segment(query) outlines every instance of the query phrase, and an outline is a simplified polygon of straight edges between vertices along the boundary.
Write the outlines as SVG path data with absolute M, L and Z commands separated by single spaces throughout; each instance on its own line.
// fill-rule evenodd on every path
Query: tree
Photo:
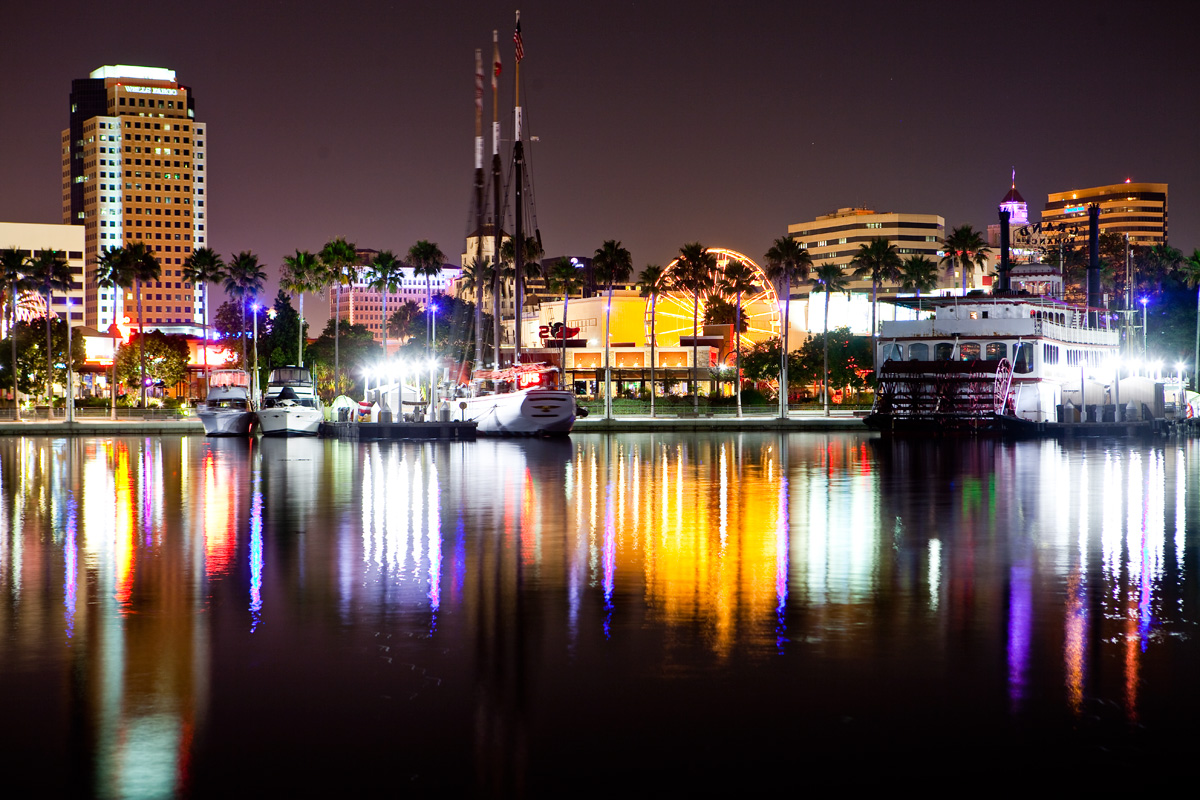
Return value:
M 390 250 L 384 250 L 376 254 L 371 263 L 368 284 L 373 289 L 382 293 L 383 297 L 382 304 L 384 324 L 383 329 L 383 348 L 385 359 L 388 353 L 387 340 L 387 299 L 389 293 L 397 291 L 404 276 L 403 265 Z
M 777 238 L 765 255 L 767 277 L 777 284 L 782 283 L 784 299 L 784 326 L 780 359 L 780 418 L 787 418 L 788 387 L 789 385 L 787 372 L 789 353 L 788 342 L 790 323 L 790 296 L 792 280 L 805 281 L 812 267 L 811 256 L 798 240 L 788 237 Z
M 734 333 L 734 339 L 737 379 L 737 416 L 742 417 L 742 373 L 741 362 L 742 350 L 741 335 L 748 327 L 742 312 L 742 295 L 757 290 L 754 271 L 746 264 L 737 260 L 729 260 L 726 265 L 719 287 L 724 293 L 734 295 L 736 300 L 736 311 Z
M 268 312 L 265 324 L 265 331 L 261 338 L 260 350 L 266 357 L 266 369 L 260 369 L 260 385 L 267 376 L 263 374 L 269 368 L 300 364 L 297 352 L 298 340 L 302 335 L 302 321 L 295 308 L 291 304 L 286 292 L 281 288 L 277 293 L 272 310 Z
M 918 301 L 922 292 L 932 291 L 937 288 L 937 265 L 930 259 L 923 255 L 917 254 L 910 256 L 901 263 L 899 278 L 899 284 L 901 291 L 915 291 Z
M 227 343 L 233 340 L 243 340 L 251 336 L 251 325 L 244 315 L 243 309 L 237 300 L 228 300 L 219 306 L 213 320 L 213 327 L 220 339 Z M 247 363 L 239 362 L 240 367 L 249 371 Z
M 679 255 L 671 272 L 672 288 L 691 295 L 693 299 L 693 353 L 692 368 L 689 372 L 689 390 L 693 397 L 694 411 L 698 412 L 698 388 L 695 383 L 695 377 L 698 366 L 698 333 L 699 305 L 701 297 L 711 291 L 715 284 L 716 258 L 704 245 L 698 242 L 692 242 L 681 246 Z
M 1194 248 L 1193 253 L 1182 261 L 1181 270 L 1188 285 L 1197 289 L 1196 323 L 1194 357 L 1192 364 L 1193 378 L 1193 390 L 1200 391 L 1200 249 Z
M 614 283 L 627 281 L 632 273 L 632 262 L 630 252 L 622 246 L 619 240 L 607 240 L 595 251 L 592 261 L 593 274 L 597 282 L 607 290 L 607 300 L 605 308 L 605 419 L 611 418 L 611 382 L 610 349 L 611 331 L 610 327 L 612 296 Z
M 304 296 L 306 292 L 318 292 L 328 283 L 323 272 L 323 264 L 319 259 L 307 250 L 303 251 L 297 249 L 294 256 L 284 256 L 284 267 L 281 278 L 281 285 L 287 290 L 299 295 L 299 310 L 298 315 L 300 322 L 298 334 L 298 344 L 296 366 L 303 366 L 305 332 L 307 325 L 304 319 Z
M 238 299 L 242 321 L 241 330 L 246 332 L 246 298 L 255 298 L 262 289 L 266 279 L 266 274 L 260 267 L 257 256 L 248 251 L 242 251 L 230 261 L 225 272 L 224 287 L 228 294 Z M 246 336 L 241 335 L 242 351 L 242 364 L 247 365 Z
M 1160 243 L 1152 246 L 1141 253 L 1140 264 L 1143 278 L 1148 289 L 1152 284 L 1155 294 L 1161 294 L 1163 290 L 1163 283 L 1169 277 L 1175 274 L 1184 260 L 1182 253 L 1178 250 L 1164 243 Z
M 824 263 L 816 269 L 813 278 L 812 292 L 824 292 L 823 360 L 822 380 L 824 416 L 829 416 L 829 390 L 828 317 L 830 296 L 832 292 L 841 292 L 849 296 L 849 283 L 840 266 L 833 263 Z M 872 336 L 872 352 L 874 352 L 874 336 Z
M 8 340 L 9 348 L 18 352 L 14 364 L 9 368 L 15 378 L 19 391 L 28 395 L 35 394 L 39 388 L 55 382 L 66 382 L 66 358 L 59 360 L 54 356 L 64 356 L 67 348 L 67 323 L 57 317 L 51 321 L 51 342 L 48 348 L 42 337 L 41 321 L 19 321 L 9 328 Z M 79 371 L 84 365 L 85 354 L 83 337 L 72 337 L 71 346 L 72 370 Z M 4 375 L 4 384 L 12 383 L 8 376 Z M 47 359 L 47 353 L 54 354 L 51 358 Z
M 31 284 L 38 286 L 45 293 L 46 353 L 47 360 L 53 358 L 54 353 L 51 347 L 52 298 L 55 291 L 69 292 L 72 282 L 70 268 L 62 257 L 61 251 L 41 250 L 27 261 L 27 276 Z M 52 383 L 47 383 L 46 390 L 48 402 L 52 401 L 53 396 Z M 47 373 L 47 381 L 51 380 L 53 369 L 48 364 Z M 68 306 L 67 319 L 69 324 L 70 311 Z
M 942 263 L 950 262 L 947 268 L 952 274 L 954 269 L 962 268 L 962 291 L 965 296 L 967 288 L 967 271 L 974 266 L 982 267 L 986 264 L 987 256 L 991 251 L 982 235 L 970 225 L 963 225 L 953 230 L 943 241 L 944 254 L 941 259 Z
M 161 276 L 161 267 L 155 255 L 144 242 L 137 241 L 124 248 L 119 248 L 121 252 L 119 258 L 121 262 L 120 270 L 127 278 L 132 278 L 137 300 L 139 336 L 139 352 L 142 377 L 140 395 L 140 406 L 144 408 L 146 404 L 146 378 L 144 345 L 145 341 L 142 286 L 145 282 L 158 280 Z
M 640 296 L 644 298 L 649 298 L 651 309 L 650 344 L 651 349 L 650 380 L 650 410 L 651 418 L 655 417 L 655 354 L 656 334 L 655 330 L 656 316 L 656 306 L 658 297 L 670 288 L 669 277 L 662 266 L 651 264 L 645 267 L 639 276 L 638 284 Z
M 879 284 L 884 280 L 895 281 L 900 277 L 901 260 L 896 246 L 884 237 L 874 237 L 869 242 L 861 244 L 859 250 L 850 263 L 854 270 L 855 277 L 864 277 L 869 276 L 872 283 L 872 317 L 871 332 L 872 354 L 874 354 L 877 332 L 877 293 Z
M 492 265 L 477 256 L 463 266 L 460 275 L 463 291 L 475 295 L 475 317 L 474 321 L 475 335 L 475 351 L 474 368 L 479 369 L 483 363 L 483 316 L 484 288 L 493 284 L 495 270 Z
M 147 381 L 169 387 L 186 380 L 189 355 L 187 337 L 183 335 L 171 335 L 155 330 L 143 336 L 140 332 L 136 337 L 139 341 L 140 363 L 134 363 L 132 351 L 127 348 L 122 350 L 115 360 L 117 378 L 128 386 L 141 385 L 144 392 Z
M 12 379 L 15 420 L 20 420 L 20 406 L 18 400 L 19 393 L 17 377 L 19 373 L 17 366 L 17 339 L 12 333 L 17 323 L 17 310 L 20 297 L 31 288 L 25 274 L 25 257 L 23 252 L 16 248 L 7 248 L 0 251 L 0 281 L 3 285 L 5 306 L 9 317 L 9 336 L 11 348 Z
M 419 240 L 408 250 L 408 260 L 415 277 L 425 277 L 426 289 L 426 302 L 425 306 L 426 320 L 426 342 L 427 356 L 432 356 L 433 316 L 431 279 L 439 276 L 443 268 L 445 256 L 435 243 L 424 240 Z
M 327 370 L 332 366 L 335 370 L 340 368 L 340 359 L 344 350 L 345 361 L 352 374 L 361 374 L 362 368 L 378 359 L 381 349 L 372 332 L 363 325 L 359 324 L 352 325 L 347 321 L 342 321 L 335 327 L 336 319 L 331 318 L 320 336 L 308 349 L 309 356 L 314 365 L 314 369 L 319 366 Z M 340 393 L 340 381 L 334 375 L 328 379 L 326 388 Z M 349 391 L 355 392 L 353 381 Z M 335 342 L 342 342 L 335 350 Z
M 205 336 L 203 365 L 204 363 L 206 396 L 210 388 L 210 372 L 207 358 L 209 333 L 209 284 L 220 283 L 226 279 L 223 259 L 211 248 L 196 248 L 185 260 L 182 272 L 185 280 L 193 284 L 199 284 L 203 290 L 202 301 L 204 309 L 204 320 Z
M 563 295 L 564 302 L 562 316 L 562 330 L 561 343 L 562 355 L 560 365 L 564 388 L 566 377 L 566 327 L 568 323 L 568 308 L 570 294 L 581 289 L 583 284 L 583 276 L 580 271 L 572 261 L 564 257 L 557 260 L 550 266 L 547 277 L 550 290 Z
M 422 310 L 420 305 L 414 301 L 405 299 L 397 310 L 393 312 L 387 321 L 388 333 L 405 340 L 400 344 L 404 344 L 416 334 L 415 326 L 422 316 Z
M 802 369 L 823 363 L 823 352 L 828 351 L 828 382 L 830 386 L 846 387 L 858 391 L 865 389 L 867 384 L 863 376 L 868 357 L 869 338 L 852 334 L 849 328 L 844 326 L 808 338 L 799 351 L 797 359 Z M 820 370 L 808 368 L 814 382 L 818 379 Z
M 356 271 L 353 266 L 357 260 L 357 253 L 355 245 L 348 242 L 343 236 L 327 242 L 318 257 L 322 267 L 320 274 L 323 286 L 336 287 L 335 308 L 335 318 L 340 320 L 340 304 L 341 292 L 340 287 L 349 284 L 354 278 Z M 339 343 L 342 326 L 338 325 L 332 329 L 333 347 L 333 368 L 334 396 L 340 395 L 340 354 Z

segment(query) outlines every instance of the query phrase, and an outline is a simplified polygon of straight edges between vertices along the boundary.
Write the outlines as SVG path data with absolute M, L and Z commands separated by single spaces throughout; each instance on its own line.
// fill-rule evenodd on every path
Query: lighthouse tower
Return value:
M 1028 206 L 1026 202 L 1017 190 L 1015 184 L 1015 166 L 1012 172 L 1011 188 L 999 204 L 999 210 L 1009 212 L 1010 226 L 1028 225 Z

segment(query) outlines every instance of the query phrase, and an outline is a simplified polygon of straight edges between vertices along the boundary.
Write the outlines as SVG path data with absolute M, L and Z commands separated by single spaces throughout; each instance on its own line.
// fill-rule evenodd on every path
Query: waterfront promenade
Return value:
M 827 418 L 819 411 L 792 411 L 786 420 L 771 415 L 696 417 L 659 416 L 655 417 L 632 415 L 607 420 L 595 415 L 576 420 L 573 434 L 640 432 L 654 431 L 673 432 L 852 431 L 867 431 L 862 418 L 849 411 L 835 411 Z M 16 422 L 11 420 L 0 421 L 0 436 L 106 436 L 203 434 L 203 427 L 197 416 L 145 419 L 124 418 L 114 421 L 108 418 L 85 418 L 71 422 L 41 419 Z

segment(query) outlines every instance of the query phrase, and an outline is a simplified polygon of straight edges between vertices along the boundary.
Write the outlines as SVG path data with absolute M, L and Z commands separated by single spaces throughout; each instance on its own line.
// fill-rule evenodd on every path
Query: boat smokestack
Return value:
M 999 212 L 1000 228 L 1000 252 L 999 275 L 999 285 L 998 289 L 1000 294 L 1007 294 L 1011 292 L 1010 268 L 1010 212 L 1002 208 Z
M 1099 308 L 1102 304 L 1099 249 L 1099 217 L 1100 211 L 1099 204 L 1092 204 L 1088 206 L 1089 227 L 1089 259 L 1087 277 L 1087 305 L 1091 308 Z

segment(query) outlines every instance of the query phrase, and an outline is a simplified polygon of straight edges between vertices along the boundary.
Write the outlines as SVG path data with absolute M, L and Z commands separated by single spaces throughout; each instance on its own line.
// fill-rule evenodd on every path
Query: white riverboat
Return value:
M 1105 422 L 1127 419 L 1126 405 L 1133 403 L 1140 421 L 1143 405 L 1156 406 L 1144 379 L 1127 378 L 1117 381 L 1120 334 L 1117 315 L 1106 310 L 1070 304 L 1046 296 L 1010 295 L 922 299 L 920 308 L 933 313 L 928 319 L 884 322 L 877 343 L 877 399 L 867 423 L 878 430 L 921 429 L 944 432 L 997 429 L 1007 419 L 1020 423 Z
M 575 394 L 558 388 L 558 368 L 542 363 L 521 365 L 499 370 L 479 370 L 473 377 L 469 396 L 451 400 L 453 416 L 477 422 L 477 433 L 485 435 L 545 436 L 570 434 L 576 417 Z
M 209 381 L 209 390 L 205 402 L 198 407 L 197 414 L 203 423 L 207 436 L 249 436 L 256 418 L 250 399 L 250 377 L 244 370 L 228 369 L 212 371 Z
M 300 367 L 289 366 L 274 369 L 270 374 L 267 389 L 257 416 L 264 436 L 317 436 L 323 419 L 322 404 L 316 392 L 313 380 L 308 370 Z

